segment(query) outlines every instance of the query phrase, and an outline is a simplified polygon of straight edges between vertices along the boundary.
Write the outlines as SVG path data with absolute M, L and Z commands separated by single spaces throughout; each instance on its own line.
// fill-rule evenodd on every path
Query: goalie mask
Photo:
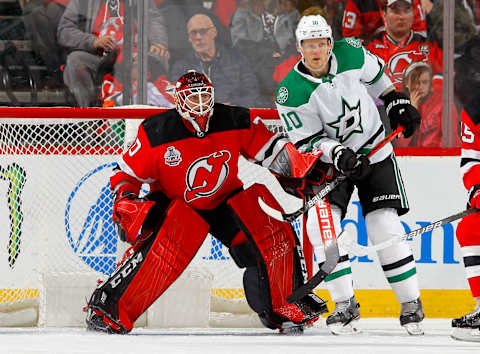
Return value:
M 176 109 L 182 118 L 189 122 L 187 128 L 193 127 L 199 136 L 203 136 L 208 130 L 210 117 L 213 115 L 214 95 L 214 89 L 212 83 L 204 74 L 190 70 L 188 73 L 180 77 L 176 83 L 175 96 Z

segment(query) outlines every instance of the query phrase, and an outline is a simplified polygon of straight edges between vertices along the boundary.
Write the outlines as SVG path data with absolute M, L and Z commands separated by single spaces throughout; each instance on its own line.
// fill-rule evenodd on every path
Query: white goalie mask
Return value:
M 214 89 L 212 83 L 204 74 L 194 71 L 190 71 L 178 79 L 174 96 L 177 110 L 181 117 L 192 126 L 197 133 L 202 136 L 208 131 L 210 118 L 213 114 L 214 100 Z
M 325 19 L 325 18 L 320 15 L 309 15 L 307 16 L 303 16 L 300 20 L 295 31 L 298 50 L 303 54 L 301 50 L 301 45 L 303 40 L 309 39 L 324 38 L 328 38 L 333 46 L 333 41 L 332 30 L 330 26 Z M 331 56 L 331 50 L 329 54 Z

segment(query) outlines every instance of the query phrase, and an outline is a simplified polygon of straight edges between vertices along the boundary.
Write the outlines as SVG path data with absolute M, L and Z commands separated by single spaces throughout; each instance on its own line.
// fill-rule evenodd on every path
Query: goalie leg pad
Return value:
M 245 292 L 250 305 L 260 316 L 271 319 L 269 328 L 275 327 L 280 328 L 284 322 L 304 323 L 318 317 L 318 313 L 311 309 L 305 312 L 295 304 L 289 304 L 285 298 L 292 293 L 293 287 L 298 285 L 295 280 L 301 270 L 294 258 L 296 243 L 291 225 L 279 221 L 265 214 L 259 206 L 257 201 L 258 195 L 269 204 L 281 210 L 280 206 L 265 186 L 256 184 L 248 189 L 237 194 L 228 201 L 228 205 L 236 216 L 239 226 L 247 237 L 253 254 L 257 260 L 254 268 L 249 266 L 250 262 L 245 262 L 248 266 L 244 278 Z
M 158 232 L 144 242 L 138 251 L 122 264 L 100 287 L 96 289 L 87 307 L 98 315 L 102 313 L 104 322 L 116 330 L 115 333 L 127 333 L 132 329 L 134 321 L 175 281 L 191 261 L 207 236 L 209 229 L 208 224 L 191 208 L 184 202 L 180 200 L 173 201 L 166 212 L 166 216 Z

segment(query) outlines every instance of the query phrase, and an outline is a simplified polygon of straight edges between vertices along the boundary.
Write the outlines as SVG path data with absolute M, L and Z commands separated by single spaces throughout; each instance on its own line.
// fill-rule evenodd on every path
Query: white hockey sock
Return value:
M 406 241 L 395 244 L 385 249 L 378 251 L 378 256 L 383 270 L 388 282 L 396 294 L 397 300 L 401 303 L 408 302 L 417 299 L 420 294 L 416 272 L 415 261 L 411 250 Z M 402 235 L 404 231 L 396 210 L 389 208 L 376 210 L 366 215 L 366 225 L 369 238 L 374 245 L 385 241 L 389 239 L 394 235 Z
M 333 301 L 337 302 L 344 301 L 352 297 L 354 293 L 353 288 L 353 284 L 350 263 L 347 252 L 340 248 L 339 249 L 340 257 L 339 262 L 335 268 L 325 280 L 327 288 Z M 317 215 L 316 216 L 315 208 L 311 208 L 308 215 L 307 224 L 307 233 L 311 242 L 314 247 L 316 257 L 319 264 L 322 264 L 325 260 L 324 246 L 321 238 Z M 337 237 L 341 230 L 340 226 L 341 214 L 341 210 L 337 207 L 333 205 L 330 207 Z

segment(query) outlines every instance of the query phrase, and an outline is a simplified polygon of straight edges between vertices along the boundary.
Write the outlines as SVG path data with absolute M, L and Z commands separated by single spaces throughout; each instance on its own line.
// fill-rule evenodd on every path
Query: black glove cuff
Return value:
M 403 93 L 393 90 L 381 97 L 383 99 L 387 116 L 389 116 L 390 110 L 395 106 L 399 104 L 411 105 L 410 98 Z

